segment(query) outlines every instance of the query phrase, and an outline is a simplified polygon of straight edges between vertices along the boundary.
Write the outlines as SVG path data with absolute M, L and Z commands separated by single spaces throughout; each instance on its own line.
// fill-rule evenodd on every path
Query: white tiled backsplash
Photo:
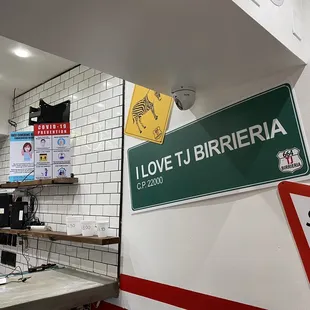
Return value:
M 70 115 L 71 133 L 72 171 L 79 180 L 79 185 L 45 187 L 39 195 L 39 209 L 36 215 L 57 231 L 66 231 L 66 215 L 81 215 L 86 219 L 96 219 L 100 217 L 108 217 L 110 221 L 110 235 L 118 237 L 120 202 L 122 117 L 123 80 L 84 66 L 79 66 L 39 86 L 16 99 L 12 115 L 13 120 L 17 123 L 17 131 L 34 130 L 28 126 L 29 106 L 38 107 L 40 98 L 50 104 L 57 104 L 67 99 L 71 100 L 71 111 Z M 29 239 L 28 247 L 19 245 L 14 247 L 0 245 L 0 249 L 6 249 L 17 253 L 17 262 L 25 271 L 27 267 L 26 259 L 30 259 L 28 264 L 36 266 L 46 262 L 51 248 L 49 261 L 94 273 L 113 277 L 117 277 L 118 245 L 102 246 L 97 246 L 64 241 L 51 242 L 46 240 Z M 9 138 L 0 141 L 0 182 L 7 182 L 9 173 Z M 5 273 L 10 270 L 0 263 L 0 273 Z M 39 191 L 40 187 L 34 191 Z

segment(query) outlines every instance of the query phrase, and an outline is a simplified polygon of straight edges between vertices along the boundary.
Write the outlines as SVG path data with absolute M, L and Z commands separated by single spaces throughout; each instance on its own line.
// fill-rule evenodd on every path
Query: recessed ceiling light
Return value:
M 31 56 L 31 53 L 29 52 L 30 51 L 24 48 L 17 48 L 13 50 L 13 53 L 17 56 L 22 58 L 26 58 Z

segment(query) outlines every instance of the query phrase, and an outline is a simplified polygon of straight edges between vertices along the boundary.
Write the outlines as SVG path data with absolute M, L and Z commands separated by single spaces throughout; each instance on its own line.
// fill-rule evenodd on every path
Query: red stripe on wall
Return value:
M 201 310 L 206 309 L 211 310 L 215 309 L 236 310 L 246 310 L 263 309 L 256 307 L 236 302 L 200 293 L 180 288 L 143 279 L 127 275 L 122 274 L 120 278 L 120 289 L 127 292 L 138 295 L 181 308 L 191 310 Z

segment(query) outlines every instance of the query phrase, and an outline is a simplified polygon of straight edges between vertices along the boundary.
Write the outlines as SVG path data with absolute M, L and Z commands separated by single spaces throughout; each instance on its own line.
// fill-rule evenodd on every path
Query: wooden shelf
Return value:
M 0 184 L 0 188 L 6 189 L 15 188 L 19 188 L 35 186 L 47 185 L 51 185 L 56 184 L 54 185 L 61 184 L 74 184 L 78 183 L 78 178 L 56 178 L 52 179 L 48 179 L 38 180 L 19 182 L 9 182 L 2 184 Z
M 118 244 L 119 242 L 119 237 L 95 237 L 97 236 L 88 237 L 80 235 L 74 236 L 67 235 L 67 234 L 62 232 L 46 231 L 21 230 L 19 229 L 0 228 L 0 233 L 10 234 L 15 235 L 22 236 L 26 236 L 38 238 L 44 238 L 52 240 L 61 240 L 77 242 L 82 243 L 86 243 L 90 244 L 101 245 Z

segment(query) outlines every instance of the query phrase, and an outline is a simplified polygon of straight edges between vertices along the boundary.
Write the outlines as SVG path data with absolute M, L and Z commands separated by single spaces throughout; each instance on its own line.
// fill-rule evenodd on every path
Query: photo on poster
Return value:
M 13 181 L 34 180 L 34 174 L 30 172 L 34 171 L 34 143 L 33 132 L 12 132 L 10 135 L 10 175 L 9 179 L 11 182 Z
M 52 166 L 36 166 L 35 169 L 35 178 L 38 179 L 47 179 L 52 178 Z
M 59 135 L 57 136 L 53 136 L 53 150 L 61 149 L 65 149 L 65 148 L 69 149 L 70 147 L 70 135 L 65 135 L 59 136 Z
M 61 165 L 59 165 L 55 164 L 54 166 L 53 164 L 53 178 L 63 178 L 70 177 L 71 175 L 71 165 L 65 165 L 67 164 Z
M 39 151 L 36 151 L 35 154 L 35 162 L 36 166 L 43 165 L 50 165 L 52 162 L 52 152 L 49 150 L 43 150 Z
M 70 159 L 71 157 L 70 150 L 54 150 L 53 153 L 53 164 L 70 164 Z
M 36 150 L 44 149 L 51 150 L 52 147 L 51 142 L 51 136 L 36 136 L 35 139 L 35 150 Z

